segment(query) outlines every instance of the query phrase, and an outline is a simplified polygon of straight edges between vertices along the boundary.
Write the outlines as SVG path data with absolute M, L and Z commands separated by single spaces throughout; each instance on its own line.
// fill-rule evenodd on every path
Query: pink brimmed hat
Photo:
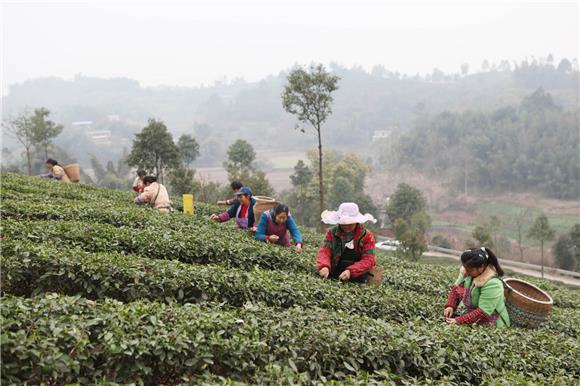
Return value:
M 324 223 L 332 225 L 338 224 L 347 225 L 345 224 L 364 223 L 370 221 L 375 224 L 377 220 L 369 213 L 363 215 L 360 213 L 358 205 L 355 203 L 342 203 L 339 207 L 338 211 L 330 211 L 326 210 L 321 214 L 321 218 Z

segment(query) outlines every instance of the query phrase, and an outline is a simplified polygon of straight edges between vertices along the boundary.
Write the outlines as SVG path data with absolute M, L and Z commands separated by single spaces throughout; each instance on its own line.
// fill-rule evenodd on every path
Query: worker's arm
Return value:
M 268 241 L 268 236 L 266 235 L 268 227 L 268 223 L 267 214 L 268 213 L 264 212 L 261 215 L 256 232 L 255 236 L 256 240 L 263 241 Z
M 227 211 L 217 214 L 215 220 L 219 221 L 220 222 L 225 222 L 236 216 L 238 208 L 240 204 L 237 200 Z
M 151 198 L 151 194 L 152 190 L 150 189 L 145 188 L 143 192 L 138 196 L 134 199 L 135 204 L 140 205 L 145 204 L 150 202 Z
M 318 271 L 324 268 L 331 269 L 332 249 L 332 230 L 328 229 L 323 245 L 320 248 L 317 255 L 317 265 Z
M 53 179 L 60 180 L 63 178 L 64 169 L 62 167 L 58 167 L 58 165 L 56 165 L 51 171 L 51 176 Z
M 303 242 L 301 233 L 297 225 L 292 216 L 289 216 L 286 223 L 288 229 L 293 239 L 297 246 L 301 247 Z

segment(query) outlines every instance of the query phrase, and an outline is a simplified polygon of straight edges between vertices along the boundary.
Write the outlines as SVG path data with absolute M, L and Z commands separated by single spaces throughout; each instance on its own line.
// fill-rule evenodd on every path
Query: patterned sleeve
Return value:
M 323 268 L 331 269 L 332 247 L 332 240 L 333 238 L 332 233 L 332 229 L 328 229 L 326 235 L 325 239 L 322 246 L 320 248 L 317 255 L 317 267 L 319 272 Z
M 461 297 L 459 296 L 458 287 L 457 285 L 453 285 L 450 290 L 449 292 L 447 301 L 444 307 L 445 308 L 451 307 L 455 310 L 459 304 L 461 300 Z
M 477 322 L 481 319 L 487 316 L 485 314 L 478 306 L 478 308 L 457 318 L 456 319 L 457 324 L 461 325 L 464 324 L 473 324 Z

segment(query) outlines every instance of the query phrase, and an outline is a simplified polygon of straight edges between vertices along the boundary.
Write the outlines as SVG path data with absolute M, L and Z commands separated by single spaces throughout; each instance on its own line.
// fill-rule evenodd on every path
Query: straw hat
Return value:
M 342 203 L 337 211 L 330 211 L 326 210 L 321 214 L 321 218 L 324 223 L 332 225 L 339 224 L 345 225 L 347 224 L 364 223 L 370 220 L 373 224 L 377 221 L 372 215 L 368 213 L 364 215 L 360 213 L 358 205 L 355 203 Z

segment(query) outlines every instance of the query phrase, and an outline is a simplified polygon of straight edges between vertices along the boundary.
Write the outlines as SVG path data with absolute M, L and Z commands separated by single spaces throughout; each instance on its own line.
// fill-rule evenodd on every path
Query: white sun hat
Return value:
M 345 225 L 347 224 L 364 223 L 370 220 L 373 224 L 377 221 L 372 215 L 368 213 L 364 215 L 360 213 L 358 205 L 355 203 L 342 203 L 339 207 L 338 211 L 330 211 L 326 210 L 321 214 L 321 218 L 324 223 L 332 225 L 339 224 Z

